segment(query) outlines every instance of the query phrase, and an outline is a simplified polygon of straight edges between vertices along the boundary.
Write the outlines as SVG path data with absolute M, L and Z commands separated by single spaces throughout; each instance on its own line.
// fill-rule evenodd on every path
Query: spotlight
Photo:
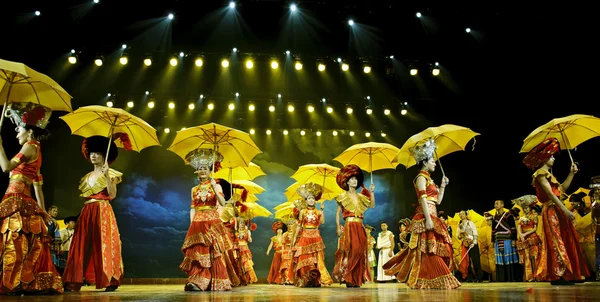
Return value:
M 407 113 L 407 109 L 401 109 L 401 115 L 406 115 Z
M 113 107 L 113 105 L 114 105 L 112 101 L 107 101 L 106 104 L 107 107 Z
M 203 66 L 203 59 L 201 58 L 196 58 L 195 63 L 196 66 L 199 67 Z
M 273 69 L 277 69 L 279 66 L 278 61 L 274 60 L 272 60 L 271 63 L 271 68 Z
M 204 97 L 204 95 L 202 93 L 200 96 L 200 99 L 203 99 Z
M 122 44 L 122 49 L 126 49 L 127 47 L 127 45 L 126 44 Z
M 365 135 L 366 137 L 370 137 L 372 135 L 368 132 L 366 132 Z
M 170 129 L 169 128 L 165 128 L 164 131 L 166 133 L 170 133 Z
M 419 12 L 417 12 L 416 15 L 417 18 L 421 18 L 422 16 L 423 15 Z
M 229 65 L 229 60 L 225 59 L 223 59 L 221 63 L 222 67 L 227 68 Z
M 439 66 L 439 62 L 435 62 L 434 64 L 435 66 Z
M 367 108 L 366 110 L 366 114 L 369 115 L 370 115 L 374 112 L 373 111 L 371 108 Z
M 307 109 L 309 113 L 310 111 L 311 113 L 314 112 L 314 107 L 312 105 L 308 105 Z
M 321 102 L 324 103 L 326 102 L 326 99 L 324 98 L 322 98 Z
M 236 53 L 238 50 L 235 46 L 232 50 L 233 53 Z
M 103 64 L 103 59 L 101 58 L 96 58 L 94 62 L 96 66 L 102 66 Z
M 249 131 L 250 134 L 255 134 L 255 131 L 252 127 Z
M 306 134 L 305 130 L 301 130 L 300 134 L 303 136 Z
M 133 108 L 134 106 L 134 102 L 133 101 L 129 101 L 128 103 L 127 101 L 127 105 L 129 108 Z
M 363 67 L 363 72 L 367 74 L 371 72 L 371 66 L 367 65 Z
M 232 103 L 231 102 L 228 106 L 229 111 L 230 110 L 234 110 L 235 109 L 235 105 Z
M 168 16 L 168 19 L 172 20 L 174 18 L 174 14 L 170 13 Z
M 177 66 L 178 64 L 178 60 L 175 58 L 171 58 L 170 61 L 170 65 L 173 66 Z
M 352 26 L 354 25 L 354 22 L 351 18 L 348 22 L 349 25 Z
M 321 134 L 321 131 L 317 131 L 316 134 L 317 136 L 321 136 L 322 132 Z
M 249 110 L 250 111 L 255 111 L 255 105 L 254 104 L 250 104 L 248 108 Z
M 271 135 L 271 130 L 269 129 L 267 129 L 266 132 L 267 135 Z
M 99 2 L 99 0 L 94 0 L 93 2 L 96 4 L 100 3 Z
M 128 63 L 128 59 L 127 55 L 122 55 L 119 60 L 120 64 L 122 65 L 126 65 Z
M 275 106 L 271 105 L 269 107 L 269 111 L 272 112 L 276 111 L 275 110 Z
M 283 134 L 286 135 L 290 134 L 289 133 L 288 130 L 283 130 Z
M 471 29 L 469 28 L 467 28 L 465 29 L 466 33 L 470 33 L 471 31 Z
M 432 71 L 432 75 L 434 76 L 438 76 L 440 73 L 440 69 L 438 68 L 433 68 Z
M 354 136 L 355 134 L 355 132 L 354 131 L 350 131 L 349 134 L 350 136 Z
M 287 49 L 285 53 L 287 54 L 285 55 L 290 55 L 290 51 L 288 50 Z
M 179 55 L 179 57 L 183 58 L 185 55 L 185 53 L 184 52 L 180 52 Z
M 175 103 L 174 102 L 170 102 L 168 105 L 169 110 L 170 109 L 174 109 L 175 107 Z
M 279 99 L 280 98 L 283 96 L 280 94 L 277 95 Z
M 418 70 L 415 68 L 411 68 L 410 71 L 410 75 L 415 76 L 418 74 Z
M 190 110 L 194 110 L 195 108 L 195 104 L 194 103 L 190 103 L 188 106 L 188 107 Z
M 301 70 L 303 66 L 301 62 L 297 61 L 295 64 L 295 69 L 297 70 Z
M 339 133 L 335 130 L 332 132 L 333 136 L 337 136 L 338 134 Z
M 338 57 L 337 60 L 338 63 L 341 63 L 342 61 L 342 59 Z
M 381 133 L 381 137 L 386 137 L 387 136 L 386 133 L 382 132 Z
M 293 112 L 294 110 L 294 106 L 290 104 L 287 108 L 289 112 Z
M 146 91 L 145 94 L 148 95 L 151 93 L 148 91 Z
M 180 131 L 186 130 L 187 128 L 186 127 L 182 127 Z
M 384 112 L 385 115 L 388 115 L 392 112 L 388 109 L 385 109 Z
M 352 114 L 353 113 L 353 109 L 350 107 L 348 107 L 346 111 L 347 111 L 348 114 Z
M 107 94 L 108 98 L 109 97 L 113 95 L 110 93 Z
M 297 6 L 295 4 L 291 4 L 290 6 L 290 10 L 293 12 L 295 12 L 297 10 Z
M 323 70 L 324 72 L 326 68 L 325 64 L 321 63 L 319 63 L 318 66 L 318 70 L 322 72 Z
M 71 52 L 73 54 L 76 52 L 75 49 L 72 49 Z
M 144 65 L 147 66 L 151 66 L 152 64 L 152 60 L 151 58 L 148 58 L 144 59 Z
M 341 67 L 343 71 L 348 71 L 349 69 L 349 65 L 347 63 L 343 63 Z
M 77 63 L 77 59 L 76 55 L 70 55 L 68 58 L 68 62 L 71 64 L 75 64 Z
M 329 106 L 328 106 L 326 110 L 327 110 L 327 113 L 333 113 L 333 108 Z
M 213 110 L 214 108 L 214 104 L 213 103 L 209 103 L 207 106 L 208 111 L 209 110 Z
M 33 13 L 37 16 L 40 16 L 41 14 L 41 12 L 39 11 L 35 11 L 35 13 Z
M 234 1 L 230 1 L 232 2 L 229 2 L 229 7 L 231 8 L 235 8 L 236 5 Z
M 251 60 L 247 60 L 245 64 L 246 68 L 248 69 L 252 69 L 253 67 L 253 61 Z
M 150 108 L 154 108 L 155 107 L 155 103 L 152 101 L 151 101 L 146 105 Z
M 239 97 L 240 94 L 237 92 L 235 94 L 236 97 Z
M 372 98 L 369 96 L 366 97 L 368 101 L 369 100 Z

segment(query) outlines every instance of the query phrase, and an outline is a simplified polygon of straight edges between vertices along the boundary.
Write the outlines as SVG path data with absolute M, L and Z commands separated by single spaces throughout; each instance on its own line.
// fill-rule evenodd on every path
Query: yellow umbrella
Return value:
M 211 123 L 178 131 L 174 141 L 168 149 L 181 157 L 185 162 L 185 158 L 188 153 L 199 148 L 206 148 L 213 149 L 221 153 L 230 167 L 243 166 L 249 166 L 251 160 L 258 154 L 262 152 L 251 139 L 248 133 L 214 123 Z
M 355 144 L 347 149 L 334 159 L 344 165 L 353 164 L 357 165 L 367 172 L 371 173 L 371 182 L 373 182 L 372 177 L 372 172 L 376 170 L 385 169 L 395 169 L 399 163 L 393 161 L 400 150 L 400 149 L 390 144 L 386 143 L 368 142 L 370 143 Z
M 325 187 L 324 186 L 323 191 L 321 198 L 319 201 L 332 200 L 337 196 L 342 193 L 343 193 L 343 190 L 337 186 L 333 188 L 334 190 Z M 303 198 L 297 193 L 297 190 L 303 183 L 296 182 L 290 186 L 285 190 L 284 194 L 288 200 L 292 200 L 301 199 Z
M 435 155 L 437 160 L 446 155 L 456 151 L 464 151 L 467 143 L 476 136 L 481 134 L 475 132 L 468 128 L 455 125 L 448 124 L 440 126 L 428 128 L 421 132 L 414 135 L 408 139 L 397 154 L 396 161 L 408 168 L 416 164 L 416 160 L 412 155 L 410 150 L 416 146 L 420 145 L 429 140 L 434 140 L 437 147 Z M 444 176 L 445 174 L 440 162 L 440 167 Z
M 72 134 L 87 137 L 98 135 L 110 138 L 115 136 L 115 144 L 119 147 L 129 150 L 139 151 L 147 147 L 154 146 L 160 146 L 156 131 L 150 124 L 138 117 L 128 112 L 121 109 L 102 106 L 86 106 L 80 108 L 69 114 L 60 117 L 70 127 Z M 110 150 L 110 139 L 109 141 L 107 154 Z
M 253 219 L 256 217 L 268 217 L 272 215 L 272 213 L 268 210 L 262 206 L 257 203 L 253 202 L 246 202 L 242 204 L 248 209 L 245 211 L 239 210 L 240 214 L 238 216 L 247 219 Z
M 246 201 L 244 202 L 251 203 L 255 203 L 259 201 L 258 197 L 256 195 L 248 193 L 247 196 Z M 242 200 L 241 195 L 241 193 L 234 193 L 233 196 L 234 200 L 240 201 Z M 238 190 L 240 189 L 235 189 Z
M 563 202 L 568 209 L 572 209 L 572 203 L 571 205 L 570 199 L 571 195 L 579 193 L 584 193 L 587 195 L 583 198 L 583 202 L 584 200 L 586 206 L 589 207 L 591 206 L 591 196 L 589 195 L 590 191 L 589 189 L 581 188 L 581 187 L 576 191 L 574 192 L 566 198 Z
M 339 187 L 336 181 L 336 176 L 340 169 L 336 167 L 326 164 L 307 164 L 299 167 L 297 171 L 290 177 L 295 179 L 299 185 L 311 182 L 321 185 L 325 189 L 326 188 L 334 192 L 341 192 Z
M 567 149 L 571 162 L 574 162 L 569 150 L 576 147 L 580 144 L 594 137 L 600 136 L 600 118 L 589 115 L 577 114 L 554 119 L 536 129 L 525 138 L 520 152 L 529 152 L 547 138 L 555 138 L 559 141 L 561 150 Z
M 230 183 L 243 186 L 248 192 L 248 194 L 259 194 L 264 193 L 265 189 L 257 184 L 251 181 L 245 180 L 234 180 Z
M 1 129 L 8 103 L 13 102 L 29 102 L 39 104 L 49 108 L 55 111 L 72 111 L 71 102 L 72 97 L 57 83 L 49 77 L 32 69 L 24 64 L 0 59 L 0 104 L 4 105 L 0 121 L 0 129 Z
M 249 164 L 247 167 L 243 166 L 229 167 L 227 166 L 229 162 L 226 160 L 222 163 L 223 167 L 219 171 L 214 174 L 214 178 L 219 178 L 226 179 L 230 181 L 234 179 L 239 180 L 252 180 L 257 177 L 266 175 L 261 168 L 257 165 L 251 162 Z

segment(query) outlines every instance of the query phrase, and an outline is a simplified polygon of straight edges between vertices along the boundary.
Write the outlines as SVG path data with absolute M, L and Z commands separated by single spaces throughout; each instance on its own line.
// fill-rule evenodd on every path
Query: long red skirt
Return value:
M 121 253 L 121 242 L 118 228 L 112 207 L 108 201 L 98 201 L 89 204 L 85 204 L 77 221 L 63 277 L 66 287 L 71 290 L 78 290 L 81 286 L 84 279 L 91 284 L 95 284 L 98 290 L 110 286 L 119 286 L 124 274 L 124 268 Z
M 281 277 L 280 271 L 280 267 L 282 260 L 282 254 L 281 250 L 276 250 L 274 254 L 272 262 L 267 280 L 269 284 L 275 283 L 276 284 L 283 284 L 283 281 Z
M 340 238 L 338 249 L 335 254 L 335 264 L 333 273 L 333 277 L 341 283 L 344 282 L 351 286 L 359 286 L 368 281 L 372 281 L 370 277 L 370 268 L 368 262 L 368 249 L 366 232 L 362 222 L 352 222 L 346 221 L 342 235 Z
M 328 272 L 324 260 L 324 254 L 325 246 L 323 242 L 318 229 L 304 229 L 301 237 L 296 246 L 296 251 L 294 255 L 294 259 L 296 264 L 295 269 L 295 285 L 299 287 L 319 287 L 322 285 L 329 285 L 333 283 L 333 281 Z
M 23 182 L 11 181 L 6 194 L 3 198 L 0 207 L 0 256 L 0 294 L 27 292 L 36 293 L 63 293 L 63 284 L 61 278 L 54 265 L 50 253 L 50 242 L 52 238 L 47 235 L 48 230 L 40 214 L 42 212 L 35 200 L 28 195 L 21 192 L 25 191 L 29 192 L 29 188 L 24 186 Z
M 586 276 L 590 276 L 579 242 L 578 235 L 572 223 L 559 208 L 550 202 L 546 202 L 543 206 L 542 213 L 542 220 L 545 239 L 542 243 L 538 260 L 536 275 L 536 279 L 540 281 L 555 281 L 562 278 L 568 281 L 579 281 Z

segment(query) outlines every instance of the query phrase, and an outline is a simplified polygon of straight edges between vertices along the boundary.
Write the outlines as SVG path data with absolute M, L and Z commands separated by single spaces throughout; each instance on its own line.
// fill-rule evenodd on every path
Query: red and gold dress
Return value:
M 295 269 L 295 285 L 299 287 L 318 287 L 322 285 L 329 285 L 333 283 L 325 265 L 324 258 L 324 252 L 325 246 L 320 235 L 319 228 L 322 213 L 314 208 L 307 208 L 302 211 L 300 224 L 302 228 L 302 234 L 295 247 L 294 260 L 296 264 Z
M 543 169 L 538 169 L 533 175 L 533 183 L 535 187 L 538 200 L 543 204 L 542 213 L 542 223 L 544 238 L 541 248 L 537 267 L 535 277 L 538 281 L 556 281 L 562 279 L 569 281 L 579 281 L 584 277 L 590 275 L 579 242 L 577 233 L 571 221 L 566 216 L 562 210 L 549 198 L 544 190 L 536 180 L 538 176 L 545 177 L 550 184 L 553 194 L 558 197 L 561 195 L 561 185 L 558 181 L 550 172 Z
M 283 234 L 282 258 L 279 270 L 280 271 L 280 275 L 282 279 L 283 284 L 293 284 L 294 276 L 293 277 L 294 272 L 293 257 L 293 253 L 291 243 L 293 236 L 293 229 L 295 228 L 295 224 L 288 226 L 288 231 Z
M 252 254 L 248 246 L 249 233 L 250 231 L 245 228 L 242 230 L 240 230 L 238 236 L 240 257 L 243 274 L 240 278 L 245 280 L 246 284 L 250 284 L 258 282 L 258 280 L 254 270 L 254 263 L 252 259 Z
M 517 242 L 517 250 L 519 257 L 519 263 L 524 266 L 524 281 L 535 281 L 535 268 L 539 255 L 539 249 L 542 243 L 536 232 L 534 232 L 527 235 L 524 240 L 519 239 Z M 526 233 L 537 229 L 537 217 L 531 213 L 520 218 L 518 222 L 522 233 Z
M 283 284 L 280 272 L 280 268 L 282 260 L 283 240 L 283 234 L 280 236 L 276 235 L 271 238 L 272 245 L 274 252 L 273 258 L 269 273 L 267 280 L 269 284 L 275 283 L 276 284 Z
M 42 177 L 39 173 L 42 161 L 40 146 L 38 142 L 27 142 L 37 149 L 36 158 L 28 159 L 20 152 L 11 161 L 19 164 L 11 172 L 8 187 L 0 205 L 0 255 L 3 255 L 0 259 L 0 294 L 23 292 L 58 293 L 63 293 L 63 283 L 53 263 L 50 251 L 50 242 L 55 234 L 48 234 L 48 229 L 42 217 L 43 210 L 32 196 L 31 188 L 33 184 L 42 182 Z
M 121 240 L 115 216 L 110 202 L 114 200 L 108 194 L 106 175 L 102 174 L 92 184 L 91 171 L 82 178 L 79 187 L 80 195 L 85 201 L 77 222 L 71 244 L 63 277 L 67 290 L 80 290 L 84 279 L 91 284 L 95 284 L 97 289 L 105 288 L 111 286 L 119 286 L 124 274 L 124 268 L 121 253 Z M 112 183 L 119 184 L 122 179 L 122 173 L 113 169 L 109 169 L 109 175 Z
M 367 209 L 371 202 L 369 198 L 359 193 L 356 194 L 357 200 L 355 201 L 350 197 L 348 192 L 344 192 L 336 197 L 337 204 L 342 207 L 342 216 L 345 221 L 342 234 L 339 239 L 338 249 L 335 254 L 335 264 L 333 273 L 333 277 L 341 283 L 345 281 L 348 286 L 360 286 L 364 283 L 371 280 L 369 263 L 368 258 L 369 251 L 366 231 L 363 224 L 364 213 Z
M 211 185 L 209 179 L 201 183 L 192 189 L 192 196 L 191 207 L 196 211 L 187 233 L 181 250 L 185 256 L 179 268 L 188 275 L 187 283 L 192 283 L 202 290 L 220 291 L 231 290 L 232 286 L 229 273 L 234 270 L 229 261 L 227 250 L 232 248 L 231 243 L 227 236 L 227 232 L 221 220 L 217 211 L 217 196 Z
M 426 194 L 428 210 L 434 225 L 434 230 L 426 230 L 426 220 L 421 203 L 417 207 L 416 212 L 407 231 L 411 233 L 411 237 L 408 246 L 393 257 L 383 266 L 386 275 L 395 275 L 398 281 L 405 283 L 412 289 L 453 289 L 458 287 L 462 284 L 455 278 L 449 269 L 448 263 L 453 256 L 452 240 L 443 221 L 437 217 L 437 211 L 436 207 L 438 194 L 438 189 L 431 179 L 429 173 L 421 170 L 413 182 L 419 199 Z M 424 192 L 418 190 L 416 183 L 417 177 L 426 177 L 426 188 Z

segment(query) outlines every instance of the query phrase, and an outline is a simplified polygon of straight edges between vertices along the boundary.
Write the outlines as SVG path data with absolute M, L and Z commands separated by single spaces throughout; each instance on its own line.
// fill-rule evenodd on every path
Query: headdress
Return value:
M 546 139 L 541 143 L 534 148 L 524 157 L 523 162 L 528 168 L 533 169 L 537 169 L 547 161 L 552 156 L 557 153 L 560 149 L 560 145 L 559 141 L 555 138 L 550 137 Z
M 400 220 L 399 221 L 399 225 L 403 225 L 407 227 L 410 225 L 411 221 L 411 219 L 409 218 L 405 218 Z
M 357 188 L 363 185 L 364 177 L 363 173 L 359 166 L 352 164 L 346 166 L 341 168 L 336 176 L 336 182 L 340 188 L 346 191 L 349 189 L 347 182 L 352 177 L 357 177 Z
M 224 158 L 220 153 L 212 149 L 204 148 L 200 148 L 189 152 L 185 158 L 188 163 L 197 170 L 204 165 L 212 167 L 214 163 L 214 172 L 217 172 L 220 168 L 220 164 Z
M 19 127 L 23 127 L 26 125 L 35 126 L 44 130 L 47 125 L 52 112 L 50 108 L 37 104 L 29 102 L 14 102 L 9 104 L 6 110 L 5 116 L 10 118 L 15 125 Z
M 297 193 L 306 200 L 309 196 L 313 196 L 315 199 L 315 201 L 318 201 L 321 197 L 323 191 L 323 187 L 322 186 L 312 182 L 310 182 L 302 185 L 297 189 Z
M 525 195 L 512 200 L 513 205 L 514 204 L 518 204 L 521 208 L 522 207 L 533 205 L 537 203 L 537 199 L 536 195 Z
M 279 229 L 283 229 L 281 230 L 283 231 L 285 225 L 282 221 L 278 221 L 274 223 L 273 222 L 272 228 L 273 232 L 277 233 L 278 228 Z
M 365 225 L 364 227 L 367 231 L 371 231 L 374 230 L 374 227 L 373 227 L 369 225 Z
M 409 150 L 416 161 L 418 163 L 422 161 L 427 160 L 434 157 L 435 151 L 437 149 L 437 145 L 433 139 L 430 139 L 420 145 L 417 145 L 409 149 Z
M 113 163 L 116 159 L 118 155 L 118 149 L 115 143 L 111 139 L 110 144 L 110 150 L 107 158 L 106 154 L 108 146 L 109 140 L 107 137 L 101 136 L 91 136 L 84 139 L 82 145 L 82 152 L 85 158 L 90 162 L 90 153 L 95 152 L 101 153 L 107 160 L 109 164 Z
M 67 217 L 64 219 L 64 223 L 67 224 L 72 221 L 75 222 L 77 221 L 78 217 L 79 216 L 70 216 L 68 217 Z

